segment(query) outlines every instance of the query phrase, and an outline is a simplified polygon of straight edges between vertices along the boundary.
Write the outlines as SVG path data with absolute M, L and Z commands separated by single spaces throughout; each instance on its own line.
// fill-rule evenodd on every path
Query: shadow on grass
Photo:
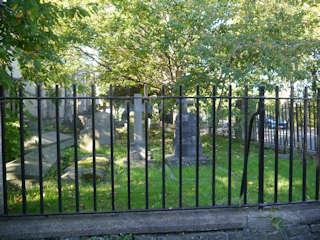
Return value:
M 228 139 L 221 137 L 217 137 L 216 151 L 215 186 L 215 197 L 217 205 L 226 205 L 228 201 Z M 150 142 L 150 152 L 156 164 L 149 164 L 149 208 L 162 208 L 162 188 L 161 145 L 156 137 L 161 132 L 157 132 Z M 128 187 L 127 168 L 120 160 L 126 157 L 126 144 L 115 143 L 115 155 L 114 193 L 116 210 L 128 210 Z M 240 190 L 243 165 L 243 152 L 244 146 L 241 140 L 232 140 L 232 159 L 231 196 L 232 204 L 239 204 L 244 201 L 240 197 Z M 142 167 L 131 167 L 131 209 L 142 209 L 146 207 L 145 196 L 145 169 L 142 163 Z M 174 208 L 179 206 L 179 166 L 168 166 L 165 173 L 165 192 L 167 208 Z M 256 203 L 258 198 L 258 146 L 252 143 L 248 166 L 248 203 Z M 182 179 L 182 194 L 184 207 L 195 207 L 196 191 L 195 187 L 196 177 L 196 166 L 183 166 Z M 44 180 L 44 202 L 45 212 L 50 213 L 58 212 L 58 195 L 57 174 L 54 168 Z M 199 174 L 199 206 L 210 206 L 212 202 L 212 165 L 200 165 Z M 265 152 L 264 185 L 264 196 L 265 202 L 272 202 L 274 197 L 274 151 L 266 148 Z M 106 179 L 97 182 L 97 211 L 111 211 L 111 195 L 110 166 Z M 288 201 L 289 171 L 289 160 L 279 158 L 278 201 Z M 80 211 L 93 211 L 93 185 L 91 181 L 79 180 L 79 201 Z M 62 204 L 64 212 L 75 212 L 75 182 L 62 181 Z M 293 201 L 302 200 L 302 164 L 300 159 L 294 157 L 293 180 Z M 10 214 L 21 213 L 22 209 L 21 189 L 10 186 L 8 190 L 8 206 Z M 316 160 L 308 156 L 307 165 L 307 199 L 313 199 L 315 194 Z M 40 207 L 39 186 L 27 187 L 27 213 L 40 213 Z M 209 157 L 212 156 L 211 136 L 202 136 L 203 154 Z M 73 148 L 63 150 L 63 168 L 73 164 Z M 168 133 L 166 141 L 166 153 L 170 154 L 172 147 L 172 134 Z M 110 155 L 110 147 L 105 147 L 97 150 L 97 154 Z M 89 153 L 79 150 L 80 157 Z

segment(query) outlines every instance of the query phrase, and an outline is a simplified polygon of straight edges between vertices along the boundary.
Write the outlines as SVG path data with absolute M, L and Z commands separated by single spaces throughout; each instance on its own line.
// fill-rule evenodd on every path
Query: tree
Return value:
M 1 41 L 0 46 L 0 83 L 7 88 L 13 88 L 14 84 L 8 73 L 12 71 L 12 65 L 13 61 L 18 60 L 23 77 L 26 80 L 38 82 L 55 82 L 56 80 L 48 77 L 44 78 L 44 76 L 52 76 L 55 69 L 52 67 L 63 63 L 63 59 L 61 58 L 59 53 L 67 46 L 68 40 L 56 32 L 57 26 L 63 22 L 79 19 L 89 15 L 88 11 L 79 6 L 65 7 L 55 1 L 25 0 L 11 0 L 6 2 L 1 1 L 0 6 L 0 37 Z M 46 73 L 50 70 L 50 74 Z M 49 69 L 46 67 L 50 65 Z
M 78 20 L 90 14 L 80 6 L 62 6 L 61 2 L 33 0 L 11 0 L 9 1 L 0 1 L 0 84 L 4 86 L 6 91 L 9 91 L 11 96 L 16 95 L 18 85 L 25 84 L 27 81 L 42 82 L 46 85 L 59 82 L 55 76 L 63 62 L 61 57 L 61 53 L 68 45 L 69 39 L 64 37 L 57 29 L 60 27 L 61 23 L 73 20 Z M 17 113 L 14 108 L 6 108 L 5 121 L 5 127 L 6 149 L 7 161 L 15 159 L 19 154 L 19 123 Z M 12 72 L 12 66 L 14 61 L 18 61 L 22 75 L 22 79 L 12 79 L 9 74 Z
M 311 1 L 214 1 L 210 0 L 170 1 L 151 0 L 147 1 L 135 0 L 112 0 L 99 7 L 98 14 L 89 19 L 90 28 L 83 28 L 79 33 L 84 36 L 89 36 L 87 43 L 90 48 L 96 50 L 97 54 L 92 54 L 79 47 L 78 51 L 88 57 L 98 65 L 101 79 L 100 83 L 115 83 L 119 85 L 132 84 L 140 85 L 146 83 L 158 90 L 163 83 L 173 90 L 179 84 L 183 84 L 187 92 L 194 92 L 195 84 L 201 84 L 203 93 L 209 93 L 210 86 L 216 84 L 223 94 L 228 84 L 240 86 L 245 83 L 254 87 L 261 84 L 271 88 L 277 83 L 301 81 L 307 79 L 317 79 L 314 73 L 319 68 L 319 61 L 314 57 L 319 50 L 319 20 L 316 13 L 320 7 Z

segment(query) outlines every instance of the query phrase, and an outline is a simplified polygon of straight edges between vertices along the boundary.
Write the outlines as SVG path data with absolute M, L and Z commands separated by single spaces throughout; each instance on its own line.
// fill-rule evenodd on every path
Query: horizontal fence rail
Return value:
M 36 96 L 26 96 L 23 87 L 19 87 L 17 96 L 5 96 L 3 87 L 0 88 L 2 169 L 2 216 L 67 214 L 184 209 L 255 206 L 260 208 L 271 205 L 319 201 L 320 148 L 320 90 L 312 94 L 305 87 L 303 96 L 295 96 L 293 86 L 290 92 L 290 97 L 280 97 L 279 86 L 272 92 L 266 92 L 265 87 L 260 87 L 258 96 L 249 96 L 250 88 L 244 87 L 242 96 L 234 96 L 230 85 L 227 95 L 218 95 L 219 89 L 213 86 L 211 96 L 201 96 L 199 84 L 194 90 L 195 96 L 183 96 L 183 88 L 179 85 L 178 96 L 165 96 L 166 90 L 163 85 L 159 96 L 148 95 L 148 85 L 144 86 L 144 95 L 135 95 L 128 85 L 125 89 L 125 96 L 114 96 L 115 89 L 111 85 L 108 93 L 102 97 L 98 95 L 95 86 L 91 87 L 89 96 L 78 96 L 79 89 L 73 84 L 72 96 L 60 96 L 60 90 L 58 86 L 53 90 L 54 96 L 43 96 L 41 85 L 37 85 Z M 54 103 L 54 120 L 47 131 L 42 115 L 47 110 L 42 106 L 47 100 Z M 83 100 L 87 100 L 90 105 L 85 124 L 81 122 L 82 113 L 78 112 Z M 29 130 L 29 124 L 35 123 L 36 144 L 29 147 L 26 143 L 32 134 Z M 53 133 L 55 144 L 46 147 L 45 131 Z M 25 107 L 33 101 L 37 109 L 35 116 L 31 117 Z M 12 182 L 10 172 L 14 162 L 19 178 Z M 54 162 L 47 172 L 47 150 L 54 149 L 49 162 Z M 71 116 L 69 129 L 66 130 L 62 119 Z M 69 105 L 70 112 L 61 113 L 61 103 Z M 83 142 L 90 150 L 83 150 L 81 140 L 85 133 L 89 138 Z M 71 144 L 65 148 L 64 136 L 70 137 Z M 38 176 L 31 179 L 29 171 L 36 169 Z M 13 151 L 19 159 L 11 159 Z M 29 155 L 36 150 L 33 160 Z M 100 138 L 104 138 L 105 144 L 100 144 Z M 65 178 L 67 172 L 72 180 Z M 120 120 L 120 110 L 124 112 Z M 173 120 L 172 112 L 177 116 Z M 167 122 L 168 112 L 171 117 Z M 100 113 L 104 113 L 102 119 Z

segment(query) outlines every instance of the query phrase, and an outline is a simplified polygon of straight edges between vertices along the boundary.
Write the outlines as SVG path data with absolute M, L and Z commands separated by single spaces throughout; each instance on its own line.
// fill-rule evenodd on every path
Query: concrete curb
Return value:
M 86 236 L 127 233 L 138 234 L 167 233 L 188 232 L 217 231 L 237 231 L 245 229 L 257 229 L 265 227 L 268 231 L 272 232 L 272 219 L 277 218 L 290 224 L 305 223 L 311 224 L 320 222 L 320 203 L 315 204 L 287 206 L 268 208 L 262 211 L 255 208 L 239 208 L 195 210 L 183 210 L 165 211 L 139 212 L 100 214 L 89 214 L 56 216 L 26 217 L 0 217 L 0 239 L 26 239 L 79 236 Z

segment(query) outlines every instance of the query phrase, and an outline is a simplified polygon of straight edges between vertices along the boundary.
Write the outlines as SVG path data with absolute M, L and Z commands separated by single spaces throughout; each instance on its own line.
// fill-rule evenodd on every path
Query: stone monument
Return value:
M 197 152 L 196 143 L 196 136 L 197 138 L 196 131 L 196 114 L 189 113 L 187 108 L 189 104 L 193 104 L 193 101 L 187 100 L 183 100 L 182 119 L 182 165 L 192 165 L 196 163 L 196 150 Z M 179 113 L 175 119 L 175 132 L 173 144 L 173 155 L 166 158 L 169 164 L 179 164 L 179 139 L 180 133 L 179 129 L 180 121 Z M 202 154 L 202 144 L 199 138 L 199 163 L 203 164 L 210 163 L 210 159 Z
M 142 94 L 134 94 L 134 139 L 132 148 L 131 155 L 134 160 L 143 160 L 145 156 L 145 142 L 143 130 L 143 121 L 142 123 L 143 117 L 142 115 L 144 111 L 144 105 L 142 102 Z

